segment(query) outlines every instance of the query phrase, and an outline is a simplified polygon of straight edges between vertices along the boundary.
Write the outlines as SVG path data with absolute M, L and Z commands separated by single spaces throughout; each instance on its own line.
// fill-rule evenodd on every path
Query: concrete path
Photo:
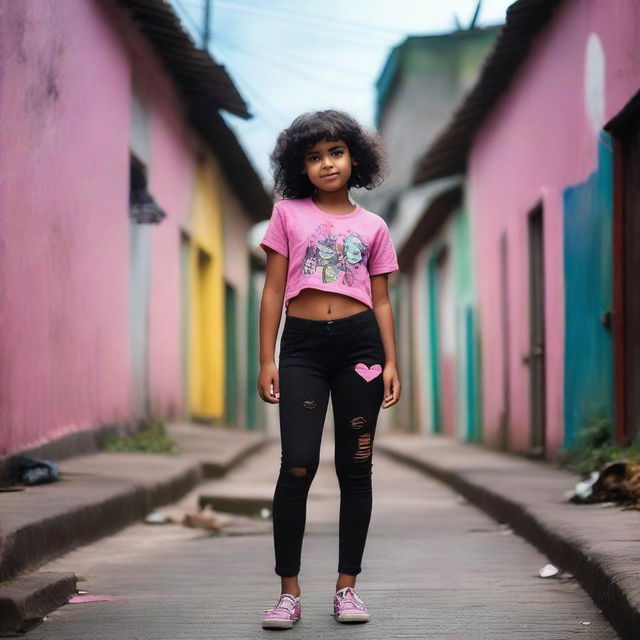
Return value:
M 622 638 L 636 640 L 640 639 L 640 558 L 638 552 L 638 533 L 640 529 L 640 511 L 611 503 L 572 504 L 567 499 L 580 477 L 550 464 L 492 450 L 482 446 L 461 442 L 439 435 L 398 435 L 378 438 L 378 453 L 389 455 L 405 464 L 415 467 L 444 482 L 500 522 L 506 524 L 550 558 L 552 562 L 574 576 L 615 627 Z
M 273 605 L 280 588 L 274 572 L 270 521 L 253 520 L 224 538 L 176 525 L 132 525 L 120 533 L 74 551 L 42 567 L 42 571 L 72 571 L 86 579 L 77 584 L 91 595 L 107 595 L 115 600 L 63 606 L 22 637 L 32 640 L 201 639 L 249 640 L 286 632 L 288 638 L 446 639 L 499 640 L 568 640 L 572 638 L 613 639 L 618 637 L 574 579 L 540 579 L 536 573 L 548 560 L 539 552 L 441 484 L 404 465 L 379 455 L 374 458 L 374 510 L 359 588 L 373 615 L 368 625 L 346 627 L 335 622 L 331 610 L 337 560 L 337 483 L 333 472 L 331 442 L 323 444 L 323 461 L 311 492 L 301 578 L 303 594 L 303 618 L 291 632 L 262 631 L 259 624 L 264 609 Z M 272 445 L 242 463 L 223 480 L 198 486 L 188 497 L 170 508 L 177 511 L 194 507 L 200 494 L 219 493 L 226 486 L 243 495 L 263 495 L 276 481 L 279 449 Z

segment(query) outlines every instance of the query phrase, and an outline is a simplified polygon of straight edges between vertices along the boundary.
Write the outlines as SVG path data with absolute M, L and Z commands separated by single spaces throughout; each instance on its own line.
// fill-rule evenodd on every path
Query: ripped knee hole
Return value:
M 359 417 L 355 417 L 350 420 L 350 424 L 353 429 L 360 429 L 364 427 L 366 425 L 367 421 L 363 416 L 357 416 Z
M 294 467 L 289 469 L 289 473 L 297 477 L 304 477 L 307 473 L 307 469 L 304 467 Z

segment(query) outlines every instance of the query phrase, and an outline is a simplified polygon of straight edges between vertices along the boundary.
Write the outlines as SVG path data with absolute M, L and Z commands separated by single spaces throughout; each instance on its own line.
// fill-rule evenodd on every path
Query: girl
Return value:
M 266 277 L 260 307 L 260 369 L 257 392 L 266 403 L 279 403 L 282 458 L 273 503 L 273 525 L 276 574 L 281 577 L 281 596 L 262 621 L 263 628 L 291 628 L 300 617 L 300 586 L 298 580 L 308 492 L 318 467 L 322 431 L 330 395 L 335 416 L 335 465 L 340 487 L 339 562 L 333 613 L 340 622 L 368 622 L 370 613 L 354 587 L 361 565 L 372 507 L 371 472 L 373 439 L 380 406 L 386 409 L 399 401 L 400 393 L 392 311 L 388 296 L 387 274 L 399 269 L 385 220 L 349 200 L 349 187 L 372 188 L 382 180 L 382 158 L 377 138 L 363 130 L 349 114 L 333 110 L 303 114 L 279 135 L 271 160 L 276 189 L 284 198 L 276 203 L 261 245 L 267 255 Z M 277 367 L 273 353 L 284 301 L 286 315 Z

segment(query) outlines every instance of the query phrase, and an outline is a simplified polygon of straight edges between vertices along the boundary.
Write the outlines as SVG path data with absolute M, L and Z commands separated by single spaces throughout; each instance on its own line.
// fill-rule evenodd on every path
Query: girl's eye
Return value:
M 341 151 L 337 151 L 333 152 L 333 155 L 337 155 L 339 156 L 343 154 L 343 152 Z

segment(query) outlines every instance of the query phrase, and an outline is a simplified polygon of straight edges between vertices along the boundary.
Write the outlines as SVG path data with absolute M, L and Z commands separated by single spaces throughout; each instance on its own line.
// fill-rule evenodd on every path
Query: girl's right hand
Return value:
M 278 403 L 280 394 L 279 389 L 279 372 L 274 362 L 270 364 L 261 366 L 258 379 L 258 392 L 261 399 L 268 403 L 274 404 Z

